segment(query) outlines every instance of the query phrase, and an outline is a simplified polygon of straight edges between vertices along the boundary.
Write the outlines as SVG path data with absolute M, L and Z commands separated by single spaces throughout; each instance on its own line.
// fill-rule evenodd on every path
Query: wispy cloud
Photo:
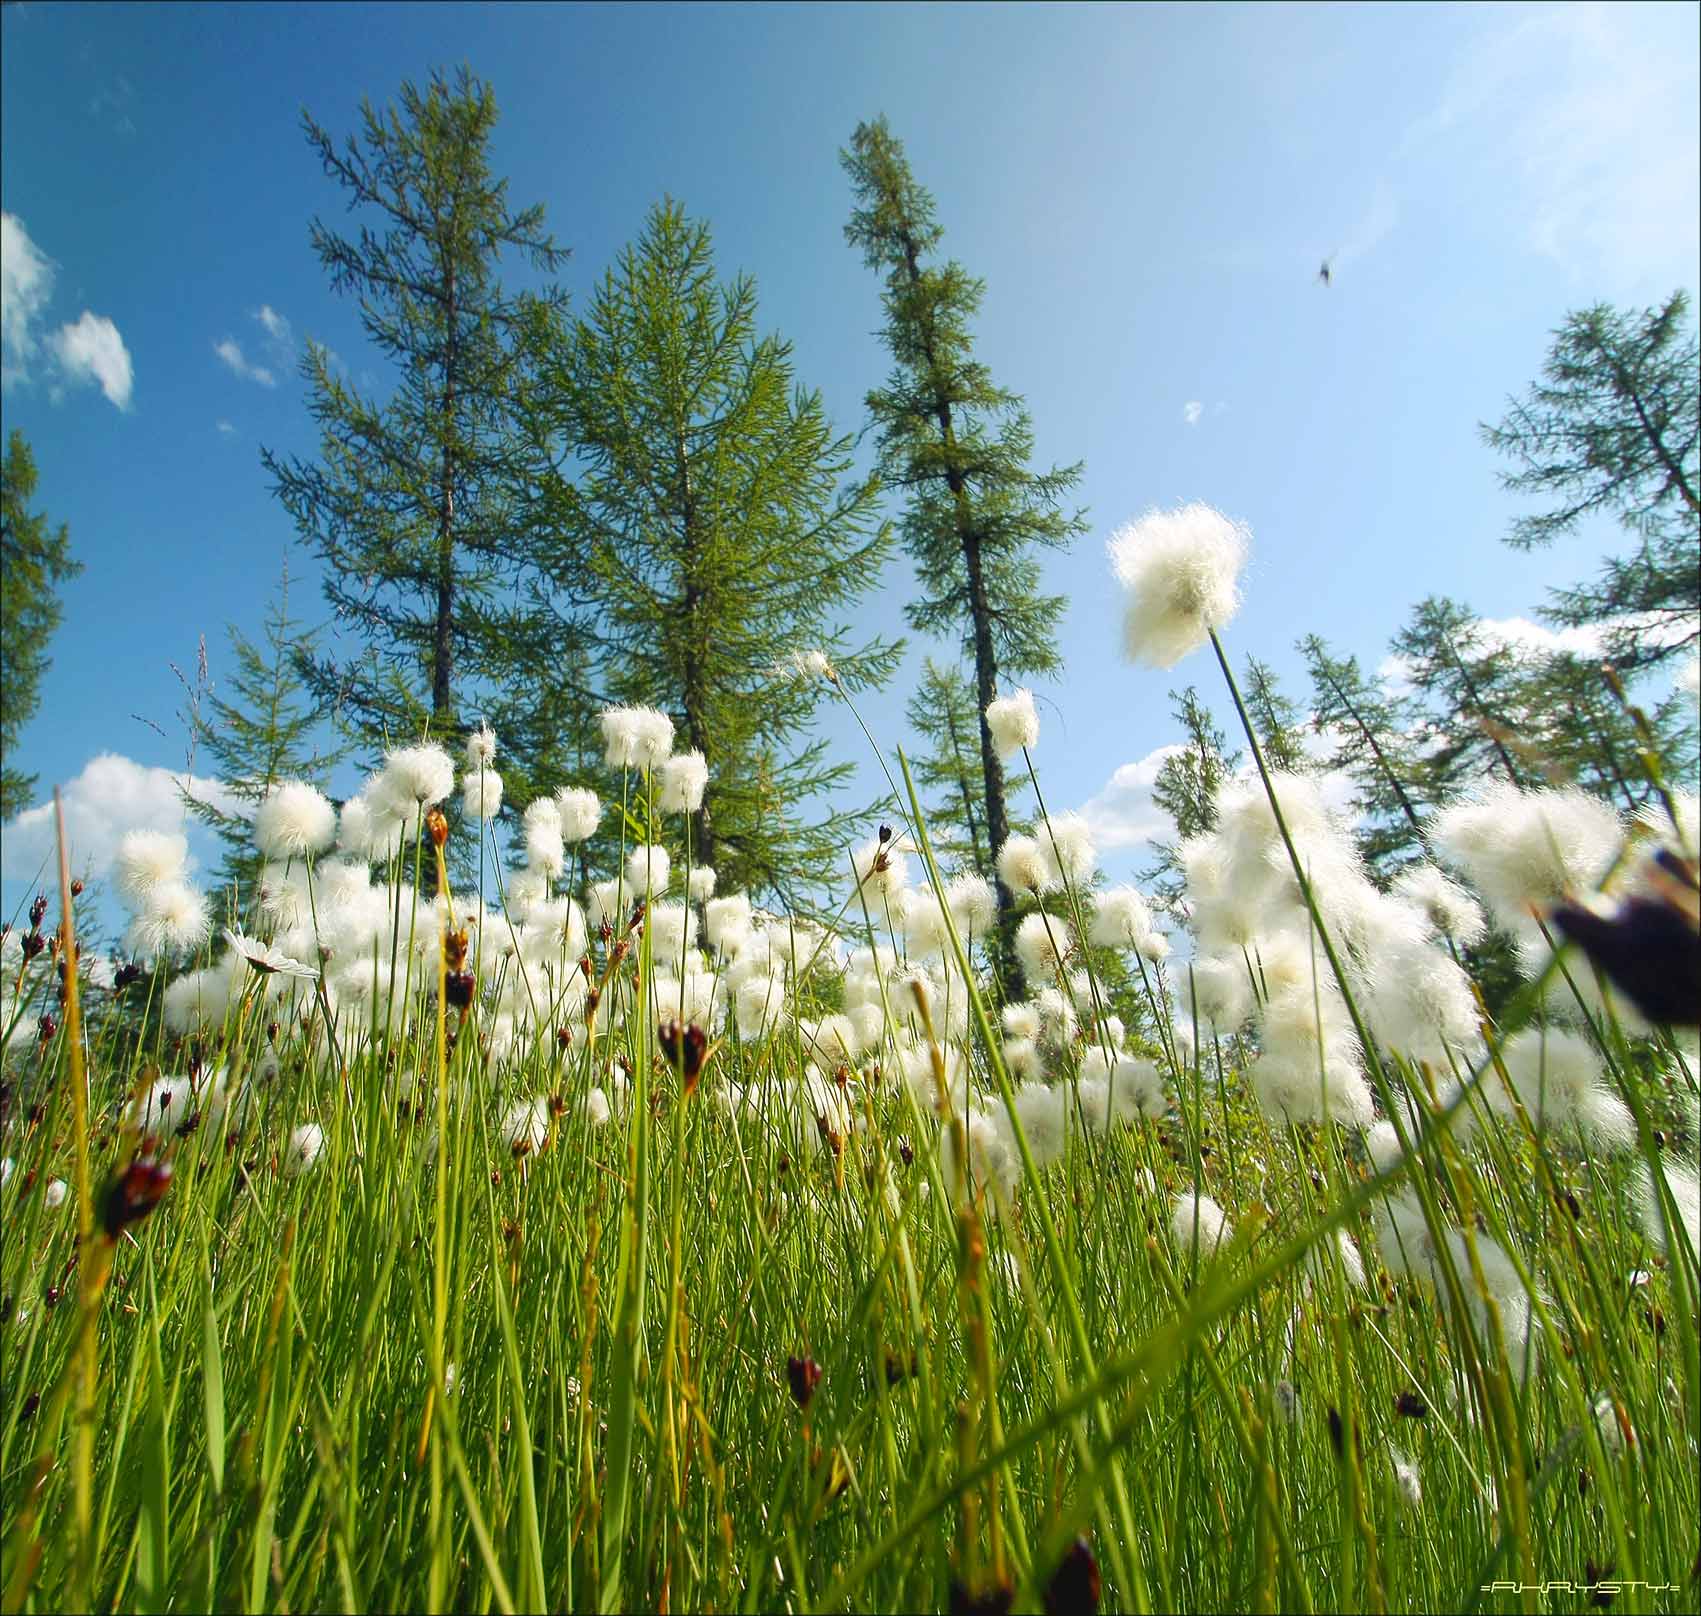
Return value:
M 1174 828 L 1167 814 L 1152 801 L 1152 790 L 1165 759 L 1186 749 L 1181 744 L 1162 745 L 1139 759 L 1117 766 L 1104 786 L 1078 809 L 1091 827 L 1095 846 L 1104 851 L 1139 848 L 1171 833 Z
M 264 329 L 271 340 L 293 349 L 293 337 L 290 322 L 268 304 L 263 304 L 254 314 L 254 318 Z
M 245 356 L 238 342 L 234 338 L 228 337 L 214 345 L 214 353 L 237 376 L 269 388 L 278 385 L 275 373 L 268 367 L 251 363 Z
M 225 419 L 221 419 L 216 422 L 216 430 L 222 435 L 231 436 L 236 434 L 236 429 L 230 421 Z
M 1432 147 L 1449 147 L 1482 169 L 1505 214 L 1530 248 L 1580 276 L 1607 273 L 1630 279 L 1667 274 L 1673 261 L 1693 265 L 1701 238 L 1694 198 L 1701 187 L 1701 156 L 1695 138 L 1698 77 L 1691 8 L 1634 8 L 1591 4 L 1562 6 L 1533 14 L 1475 13 L 1489 21 L 1465 46 L 1435 105 L 1407 128 L 1401 154 L 1410 157 Z M 1687 48 L 1676 48 L 1679 28 L 1687 32 Z M 1657 36 L 1667 26 L 1673 30 L 1670 45 Z
M 108 400 L 121 410 L 129 408 L 134 380 L 132 358 L 114 321 L 85 309 L 76 322 L 65 324 L 50 335 L 44 334 L 45 314 L 52 296 L 56 265 L 33 242 L 20 218 L 10 213 L 0 214 L 0 386 L 7 388 L 37 380 L 36 359 L 45 353 L 50 396 L 57 403 L 67 387 L 97 383 Z
M 79 876 L 100 878 L 109 870 L 119 842 L 126 831 L 141 828 L 180 832 L 198 823 L 189 819 L 178 789 L 181 781 L 195 797 L 231 812 L 239 811 L 237 802 L 219 781 L 144 765 L 120 754 L 106 753 L 94 757 L 62 790 L 71 867 Z M 8 825 L 0 845 L 0 874 L 17 881 L 36 881 L 56 849 L 52 803 L 47 801 L 24 812 Z
M 62 378 L 74 385 L 97 383 L 108 400 L 121 410 L 127 410 L 132 396 L 133 368 L 131 357 L 115 324 L 111 319 L 85 310 L 76 323 L 63 326 L 53 337 L 53 349 Z
M 127 140 L 138 132 L 130 113 L 136 97 L 134 86 L 124 74 L 120 73 L 112 82 L 98 89 L 88 104 L 89 115 L 98 122 L 110 120 L 114 131 Z
M 1399 222 L 1399 208 L 1396 196 L 1390 184 L 1384 179 L 1379 179 L 1374 187 L 1371 199 L 1353 227 L 1346 240 L 1333 255 L 1332 264 L 1335 271 L 1364 258 L 1392 234 Z
M 38 325 L 53 291 L 54 265 L 40 252 L 17 215 L 0 212 L 0 385 L 9 386 L 29 379 L 31 364 L 40 349 Z
M 1185 424 L 1190 427 L 1197 426 L 1203 414 L 1203 405 L 1201 401 L 1191 400 L 1183 404 L 1182 417 Z

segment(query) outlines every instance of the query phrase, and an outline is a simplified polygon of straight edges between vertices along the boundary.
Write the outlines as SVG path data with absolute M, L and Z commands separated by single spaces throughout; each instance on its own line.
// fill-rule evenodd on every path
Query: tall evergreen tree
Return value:
M 906 719 L 924 743 L 910 763 L 927 814 L 930 839 L 937 852 L 989 880 L 996 878 L 987 824 L 975 687 L 961 666 L 924 659 L 919 681 L 906 706 Z M 1028 829 L 1013 802 L 1030 786 L 1024 773 L 1006 780 L 1011 831 Z
M 542 468 L 527 423 L 524 328 L 537 304 L 559 311 L 563 295 L 552 289 L 535 298 L 507 294 L 497 274 L 508 250 L 542 271 L 554 272 L 566 258 L 544 229 L 541 205 L 514 212 L 488 161 L 497 108 L 490 88 L 462 68 L 451 82 L 436 74 L 423 92 L 405 82 L 398 105 L 381 112 L 363 102 L 361 134 L 342 145 L 304 114 L 308 142 L 366 223 L 352 239 L 314 221 L 311 242 L 335 289 L 358 297 L 362 329 L 395 373 L 395 390 L 384 404 L 363 396 L 340 374 L 326 349 L 310 344 L 302 366 L 322 444 L 316 463 L 262 453 L 277 494 L 323 565 L 324 591 L 337 620 L 362 646 L 360 655 L 304 661 L 309 684 L 371 747 L 430 728 L 444 739 L 475 709 L 512 737 L 522 735 L 534 701 L 507 688 L 515 670 L 534 665 L 544 632 L 518 584 L 536 571 L 532 492 Z
M 37 471 L 26 439 L 14 428 L 0 469 L 0 822 L 28 807 L 37 777 L 15 767 L 15 748 L 22 730 L 40 707 L 40 681 L 50 664 L 46 649 L 62 617 L 58 587 L 84 570 L 70 555 L 68 528 L 62 523 L 52 531 L 45 513 L 28 509 L 37 484 Z
M 1081 476 L 1079 464 L 1038 473 L 1029 467 L 1034 441 L 1031 418 L 1017 395 L 994 385 L 986 367 L 974 360 L 971 327 L 985 288 L 955 261 L 933 262 L 942 234 L 931 195 L 914 180 L 902 148 L 882 118 L 859 125 L 841 158 L 858 202 L 845 233 L 870 268 L 884 274 L 885 340 L 895 363 L 886 385 L 867 396 L 871 418 L 878 431 L 881 473 L 889 486 L 905 490 L 902 536 L 917 566 L 921 591 L 908 607 L 909 622 L 920 631 L 958 634 L 974 668 L 987 839 L 995 857 L 1010 833 L 1005 775 L 984 716 L 1004 677 L 1053 674 L 1062 663 L 1056 645 L 1064 598 L 1040 593 L 1036 548 L 1063 548 L 1085 528 L 1083 518 L 1063 506 Z M 1008 946 L 1014 897 L 1000 881 L 1005 986 L 1014 991 L 1018 974 Z
M 328 740 L 321 716 L 306 697 L 298 662 L 311 654 L 316 636 L 289 616 L 289 575 L 286 563 L 257 644 L 233 625 L 227 630 L 235 669 L 228 677 L 229 696 L 211 692 L 192 710 L 196 748 L 211 760 L 212 772 L 240 806 L 235 812 L 184 791 L 185 806 L 217 833 L 224 848 L 216 882 L 222 890 L 236 889 L 239 910 L 250 900 L 262 862 L 253 842 L 252 814 L 274 784 L 302 779 L 323 789 L 346 748 Z
M 1429 774 L 1412 741 L 1416 720 L 1406 697 L 1362 673 L 1356 656 L 1338 657 L 1317 634 L 1298 642 L 1312 681 L 1313 725 L 1331 747 L 1323 767 L 1348 773 L 1354 781 L 1359 847 L 1374 874 L 1387 879 L 1424 851 L 1422 821 L 1434 805 L 1428 795 Z
M 816 884 L 843 880 L 847 815 L 808 820 L 809 805 L 849 779 L 851 766 L 825 762 L 825 742 L 808 738 L 814 715 L 835 682 L 846 691 L 877 686 L 889 678 L 902 648 L 875 638 L 853 645 L 847 621 L 856 602 L 878 585 L 892 539 L 877 517 L 875 480 L 851 478 L 852 440 L 834 433 L 818 394 L 796 385 L 789 342 L 758 333 L 756 287 L 748 275 L 717 281 L 709 229 L 670 202 L 654 209 L 639 240 L 622 253 L 565 344 L 544 359 L 540 403 L 548 424 L 576 447 L 576 475 L 554 483 L 548 509 L 556 540 L 594 600 L 601 687 L 616 699 L 659 706 L 676 718 L 678 748 L 700 750 L 709 764 L 709 787 L 692 824 L 694 858 L 715 866 L 724 887 L 766 892 L 805 907 Z M 790 660 L 805 652 L 822 652 L 833 669 L 829 680 Z
M 1540 378 L 1497 425 L 1480 427 L 1487 444 L 1522 467 L 1502 476 L 1503 487 L 1557 499 L 1553 509 L 1517 518 L 1506 541 L 1518 548 L 1544 547 L 1598 513 L 1615 517 L 1639 542 L 1628 556 L 1610 558 L 1595 581 L 1553 592 L 1544 616 L 1560 625 L 1609 624 L 1606 654 L 1627 671 L 1652 666 L 1693 647 L 1701 636 L 1701 377 L 1696 329 L 1686 321 L 1689 298 L 1679 290 L 1658 307 L 1625 312 L 1603 303 L 1572 312 L 1556 333 Z
M 1248 655 L 1242 695 L 1267 764 L 1272 768 L 1292 773 L 1304 773 L 1313 770 L 1314 761 L 1306 750 L 1304 737 L 1305 717 L 1299 706 L 1281 690 L 1274 668 L 1256 657 Z
M 1155 863 L 1143 876 L 1162 903 L 1173 903 L 1185 888 L 1176 854 L 1181 842 L 1213 830 L 1217 822 L 1217 793 L 1239 765 L 1240 751 L 1229 749 L 1226 736 L 1193 686 L 1170 692 L 1172 715 L 1184 734 L 1181 746 L 1161 763 L 1153 787 L 1153 804 L 1168 814 L 1177 831 L 1174 840 L 1154 841 Z

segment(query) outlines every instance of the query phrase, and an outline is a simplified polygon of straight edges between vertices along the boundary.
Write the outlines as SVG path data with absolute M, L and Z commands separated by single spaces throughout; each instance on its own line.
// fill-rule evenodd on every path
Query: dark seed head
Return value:
M 433 808 L 426 816 L 426 829 L 433 846 L 440 849 L 446 844 L 449 828 L 447 817 L 440 808 Z
M 156 1208 L 169 1188 L 172 1174 L 171 1165 L 146 1156 L 135 1158 L 124 1168 L 113 1175 L 101 1197 L 101 1222 L 108 1236 L 114 1239 L 128 1226 L 144 1218 Z
M 28 913 L 32 929 L 38 930 L 45 916 L 47 905 L 45 894 L 39 894 L 32 902 Z
M 1427 1417 L 1428 1409 L 1423 1399 L 1415 1393 L 1408 1391 L 1401 1393 L 1395 1400 L 1395 1410 L 1401 1416 L 1414 1419 L 1423 1419 Z
M 447 1004 L 457 1009 L 465 1010 L 471 1006 L 473 1000 L 475 985 L 475 978 L 471 972 L 460 972 L 447 975 L 445 982 L 445 1000 Z
M 1342 1418 L 1337 1409 L 1331 1405 L 1327 1410 L 1330 1440 L 1337 1459 L 1343 1457 L 1343 1438 L 1344 1428 Z
M 1048 1616 L 1094 1616 L 1098 1608 L 1101 1594 L 1101 1579 L 1096 1561 L 1086 1537 L 1076 1537 L 1044 1591 L 1044 1606 Z
M 23 1423 L 33 1418 L 39 1408 L 41 1398 L 38 1393 L 32 1392 L 25 1399 L 19 1414 L 19 1422 Z
M 995 1584 L 977 1593 L 973 1592 L 960 1580 L 952 1578 L 948 1594 L 948 1610 L 951 1616 L 1003 1616 L 1012 1609 L 1014 1602 L 1014 1588 L 1006 1584 Z
M 912 1165 L 914 1160 L 914 1149 L 907 1136 L 900 1136 L 898 1140 L 898 1149 L 900 1157 L 906 1167 Z
M 878 830 L 878 844 L 882 847 L 892 839 L 893 833 L 892 829 L 889 825 L 881 824 Z
M 800 1410 L 807 1410 L 822 1377 L 820 1366 L 810 1357 L 789 1356 L 787 1362 L 787 1374 L 789 1387 L 793 1398 Z

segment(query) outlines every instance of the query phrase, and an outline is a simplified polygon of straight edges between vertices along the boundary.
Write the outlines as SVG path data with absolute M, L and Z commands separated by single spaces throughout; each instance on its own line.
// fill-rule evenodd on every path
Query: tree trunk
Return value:
M 444 383 L 442 460 L 439 521 L 436 618 L 434 627 L 432 709 L 433 727 L 441 743 L 452 720 L 452 629 L 455 588 L 454 569 L 454 475 L 452 448 L 454 434 L 456 282 L 453 262 L 447 266 L 446 316 L 448 336 Z

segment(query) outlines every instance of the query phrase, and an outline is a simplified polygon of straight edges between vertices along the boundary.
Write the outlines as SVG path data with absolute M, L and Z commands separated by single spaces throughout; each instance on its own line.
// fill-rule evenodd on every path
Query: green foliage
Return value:
M 1602 302 L 1572 313 L 1556 332 L 1539 380 L 1522 400 L 1512 400 L 1500 425 L 1480 428 L 1487 444 L 1522 467 L 1502 476 L 1503 487 L 1557 499 L 1552 509 L 1517 518 L 1506 542 L 1521 548 L 1547 545 L 1595 514 L 1613 516 L 1640 541 L 1629 555 L 1609 559 L 1594 582 L 1554 591 L 1545 616 L 1562 625 L 1610 624 L 1606 654 L 1627 671 L 1651 667 L 1695 645 L 1701 634 L 1701 572 L 1696 565 L 1701 532 L 1701 380 L 1696 330 L 1686 322 L 1689 298 L 1679 290 L 1658 307 L 1624 312 Z
M 1035 442 L 1030 417 L 1017 395 L 994 384 L 987 368 L 974 359 L 971 326 L 985 289 L 955 261 L 931 262 L 943 236 L 932 197 L 912 175 L 901 145 L 882 118 L 858 126 L 842 159 L 858 203 L 844 232 L 870 268 L 885 275 L 883 336 L 895 364 L 886 386 L 868 394 L 869 417 L 878 434 L 880 475 L 906 499 L 900 524 L 906 548 L 916 564 L 920 591 L 907 607 L 910 623 L 920 632 L 956 634 L 975 671 L 975 702 L 983 715 L 1004 677 L 1054 673 L 1062 665 L 1056 644 L 1065 600 L 1041 593 L 1037 550 L 1065 548 L 1086 527 L 1082 514 L 1064 508 L 1082 473 L 1080 464 L 1036 473 L 1029 464 Z M 988 843 L 995 856 L 1009 833 L 1004 770 L 982 717 L 980 743 Z M 998 891 L 1007 936 L 1012 897 L 1000 881 Z M 1006 986 L 1015 987 L 1015 974 L 1006 949 Z
M 1177 831 L 1174 841 L 1153 841 L 1156 863 L 1142 878 L 1152 883 L 1156 896 L 1167 902 L 1179 896 L 1183 885 L 1176 853 L 1180 843 L 1213 830 L 1217 821 L 1216 796 L 1222 785 L 1233 775 L 1241 756 L 1239 749 L 1229 750 L 1225 735 L 1192 685 L 1179 692 L 1171 690 L 1172 716 L 1183 732 L 1182 749 L 1168 756 L 1160 766 L 1153 787 L 1153 803 L 1169 815 Z
M 37 472 L 29 446 L 19 430 L 12 430 L 0 472 L 0 821 L 8 820 L 29 805 L 37 777 L 15 767 L 15 749 L 22 730 L 40 707 L 40 681 L 50 664 L 46 649 L 62 617 L 58 586 L 81 573 L 83 564 L 71 558 L 67 525 L 51 531 L 46 513 L 28 509 L 37 484 Z
M 287 560 L 263 627 L 263 643 L 256 643 L 233 625 L 227 629 L 235 668 L 228 676 L 229 696 L 209 692 L 192 716 L 194 744 L 211 761 L 211 771 L 244 811 L 230 811 L 183 790 L 185 806 L 218 834 L 224 851 L 214 883 L 225 892 L 235 887 L 237 913 L 245 913 L 263 862 L 253 843 L 252 813 L 274 784 L 301 779 L 322 789 L 347 748 L 325 744 L 320 712 L 306 698 L 298 664 L 311 657 L 317 636 L 289 616 L 289 579 Z
M 825 742 L 808 738 L 816 710 L 833 692 L 877 688 L 890 677 L 902 647 L 876 638 L 853 642 L 848 621 L 856 603 L 881 584 L 892 537 L 876 516 L 876 482 L 851 476 L 852 441 L 834 434 L 818 394 L 796 385 L 789 342 L 758 331 L 756 288 L 750 276 L 717 280 L 709 229 L 668 202 L 653 210 L 643 233 L 597 287 L 588 314 L 568 332 L 540 319 L 539 428 L 574 445 L 574 476 L 551 479 L 547 511 L 557 575 L 575 569 L 577 586 L 592 605 L 596 683 L 613 699 L 662 707 L 678 724 L 677 748 L 701 751 L 709 765 L 709 787 L 692 827 L 694 858 L 715 866 L 724 889 L 777 894 L 795 905 L 812 885 L 839 879 L 854 813 L 809 822 L 806 805 L 848 782 L 852 768 L 824 761 Z M 824 653 L 834 670 L 829 682 L 789 665 L 804 650 Z
M 512 749 L 529 740 L 534 691 L 515 687 L 511 676 L 547 641 L 552 625 L 541 619 L 531 498 L 542 459 L 527 430 L 524 326 L 538 307 L 559 308 L 561 293 L 510 297 L 497 277 L 504 253 L 513 251 L 539 270 L 554 272 L 566 257 L 544 230 L 540 205 L 513 212 L 487 154 L 498 111 L 489 87 L 462 68 L 452 83 L 435 74 L 424 92 L 405 82 L 398 105 L 381 112 L 363 102 L 361 135 L 342 146 L 305 114 L 305 134 L 327 172 L 369 223 L 351 238 L 314 221 L 311 243 L 335 290 L 358 298 L 363 331 L 395 378 L 387 403 L 361 395 L 326 348 L 311 344 L 302 365 L 322 443 L 316 463 L 262 453 L 275 490 L 322 565 L 325 593 L 338 625 L 361 649 L 348 657 L 306 657 L 301 666 L 311 689 L 371 750 L 418 734 L 426 722 L 444 740 L 475 710 L 490 720 Z
M 1322 638 L 1313 634 L 1298 642 L 1312 681 L 1313 727 L 1331 745 L 1322 767 L 1348 772 L 1354 781 L 1358 844 L 1372 872 L 1385 879 L 1423 852 L 1422 818 L 1434 805 L 1429 795 L 1429 773 L 1412 737 L 1416 719 L 1407 696 L 1362 673 L 1356 656 L 1337 657 Z
M 935 852 L 956 865 L 992 881 L 995 874 L 989 837 L 979 745 L 979 712 L 972 683 L 960 664 L 942 664 L 925 657 L 919 680 L 906 705 L 906 720 L 925 745 L 909 762 L 933 824 Z M 1024 772 L 1007 781 L 1008 796 L 1018 799 L 1032 788 Z M 1013 832 L 1028 832 L 1029 823 L 1015 810 L 1009 824 Z

